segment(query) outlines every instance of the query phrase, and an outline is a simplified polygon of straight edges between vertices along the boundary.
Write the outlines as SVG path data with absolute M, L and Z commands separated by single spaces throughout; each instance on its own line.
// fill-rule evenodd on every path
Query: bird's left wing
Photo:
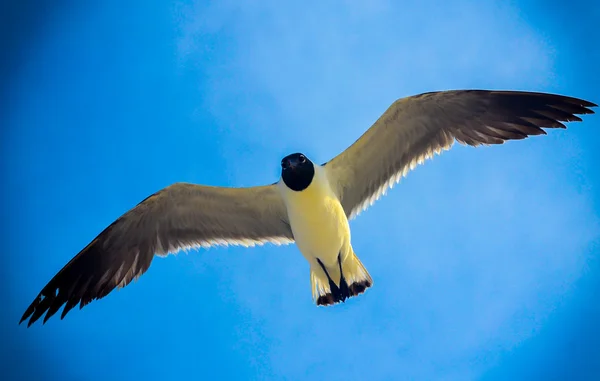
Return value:
M 542 128 L 566 128 L 562 122 L 582 120 L 575 115 L 594 113 L 589 108 L 597 105 L 584 100 L 554 94 L 512 91 L 459 90 L 427 93 L 400 99 L 393 103 L 379 119 L 352 145 L 325 165 L 329 180 L 337 194 L 348 217 L 352 218 L 374 202 L 410 170 L 435 154 L 450 148 L 455 141 L 471 146 L 501 144 L 508 140 L 523 139 L 531 135 L 546 134 Z
M 61 319 L 78 304 L 82 307 L 93 300 L 102 298 L 117 287 L 124 287 L 146 271 L 155 255 L 163 256 L 183 249 L 219 245 L 233 245 L 252 246 L 269 242 L 275 244 L 293 243 L 293 235 L 290 228 L 285 207 L 275 185 L 244 188 L 228 188 L 204 186 L 186 183 L 176 183 L 150 196 L 115 221 L 102 232 L 53 277 L 27 309 L 20 322 L 29 318 L 28 327 L 45 313 L 44 322 L 53 315 L 65 304 Z

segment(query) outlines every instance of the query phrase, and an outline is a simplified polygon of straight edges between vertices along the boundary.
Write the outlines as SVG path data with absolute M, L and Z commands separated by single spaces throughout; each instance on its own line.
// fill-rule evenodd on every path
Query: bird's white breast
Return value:
M 292 191 L 281 180 L 279 184 L 282 195 L 287 208 L 288 216 L 297 246 L 305 257 L 310 261 L 315 258 L 319 258 L 326 266 L 334 266 L 337 262 L 337 256 L 343 248 L 349 247 L 350 233 L 348 222 L 344 211 L 337 197 L 330 186 L 323 168 L 315 165 L 315 175 L 310 185 L 303 191 Z

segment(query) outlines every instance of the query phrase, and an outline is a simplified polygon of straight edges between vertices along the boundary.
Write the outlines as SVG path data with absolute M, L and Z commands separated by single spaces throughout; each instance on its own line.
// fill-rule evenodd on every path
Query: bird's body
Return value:
M 351 245 L 351 237 L 348 219 L 338 197 L 331 186 L 327 175 L 326 168 L 313 164 L 314 174 L 308 186 L 300 191 L 293 190 L 288 187 L 283 179 L 278 183 L 286 208 L 288 217 L 297 247 L 309 263 L 311 271 L 311 286 L 314 298 L 320 304 L 328 304 L 324 298 L 320 303 L 318 298 L 326 295 L 331 291 L 327 289 L 330 278 L 337 288 L 343 289 L 342 281 L 346 281 L 347 287 L 351 289 L 354 283 L 365 281 L 372 285 L 372 281 L 366 269 L 358 264 Z M 341 295 L 341 299 L 351 295 Z
M 285 204 L 291 228 L 298 248 L 311 264 L 318 258 L 329 268 L 337 265 L 338 254 L 346 255 L 350 245 L 350 230 L 348 221 L 340 202 L 330 186 L 324 169 L 319 166 L 315 165 L 315 175 L 310 185 L 303 191 L 291 191 L 282 181 L 279 186 Z
M 151 195 L 111 224 L 87 245 L 48 282 L 22 316 L 21 322 L 29 318 L 28 326 L 45 314 L 44 323 L 64 305 L 61 319 L 77 304 L 81 308 L 93 300 L 102 298 L 118 287 L 123 287 L 147 271 L 153 259 L 188 248 L 228 245 L 252 246 L 266 243 L 281 244 L 295 243 L 310 265 L 310 278 L 313 297 L 317 305 L 332 305 L 362 293 L 373 284 L 371 277 L 352 249 L 349 221 L 374 202 L 418 164 L 450 148 L 455 141 L 472 146 L 501 144 L 506 141 L 523 139 L 529 136 L 547 134 L 542 128 L 565 128 L 563 122 L 582 121 L 576 114 L 591 114 L 595 104 L 581 99 L 553 94 L 514 91 L 455 90 L 425 93 L 397 100 L 383 114 L 356 142 L 324 165 L 317 165 L 300 153 L 288 155 L 281 162 L 281 179 L 275 184 L 243 188 L 228 188 L 182 183 L 176 183 Z

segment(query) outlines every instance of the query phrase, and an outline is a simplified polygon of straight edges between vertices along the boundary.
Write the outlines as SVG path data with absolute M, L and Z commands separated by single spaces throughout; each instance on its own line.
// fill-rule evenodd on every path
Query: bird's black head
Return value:
M 294 153 L 283 158 L 281 162 L 282 172 L 281 176 L 286 186 L 292 190 L 297 191 L 301 191 L 307 188 L 311 183 L 315 173 L 315 169 L 313 163 L 304 155 L 300 153 Z

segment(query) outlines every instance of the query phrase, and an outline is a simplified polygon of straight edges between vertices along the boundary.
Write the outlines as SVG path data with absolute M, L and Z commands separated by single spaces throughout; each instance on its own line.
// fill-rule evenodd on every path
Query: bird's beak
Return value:
M 287 162 L 288 166 L 287 164 L 288 169 L 295 170 L 297 165 L 296 164 L 296 163 L 291 160 L 288 160 Z

